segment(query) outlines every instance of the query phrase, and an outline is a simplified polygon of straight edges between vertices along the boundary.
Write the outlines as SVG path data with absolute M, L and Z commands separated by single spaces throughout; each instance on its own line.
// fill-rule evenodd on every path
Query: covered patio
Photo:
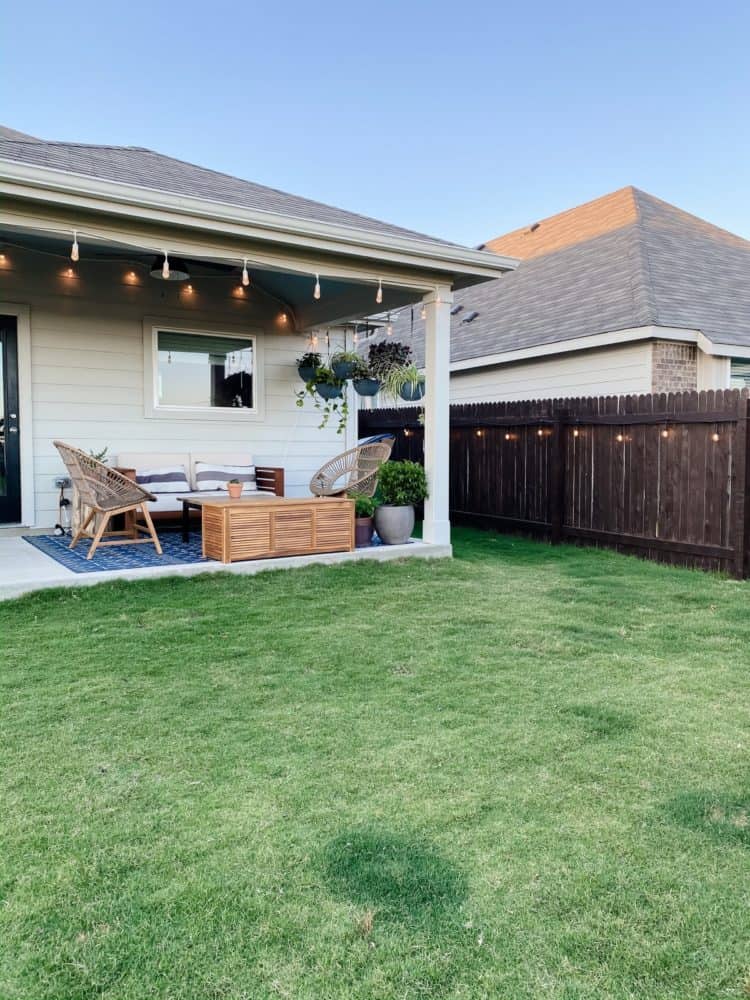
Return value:
M 423 539 L 406 547 L 396 546 L 316 557 L 304 556 L 232 565 L 231 572 L 247 573 L 306 560 L 380 559 L 451 554 L 448 497 L 448 406 L 450 314 L 453 288 L 497 277 L 515 263 L 492 254 L 459 247 L 345 213 L 338 219 L 301 217 L 50 168 L 36 164 L 0 161 L 0 191 L 4 195 L 0 223 L 0 312 L 14 350 L 5 355 L 15 366 L 17 401 L 6 402 L 6 421 L 17 456 L 17 513 L 0 520 L 0 596 L 46 587 L 218 569 L 204 562 L 88 573 L 72 572 L 18 536 L 49 532 L 58 520 L 59 480 L 65 471 L 51 442 L 58 438 L 92 452 L 106 446 L 112 465 L 122 453 L 244 452 L 256 463 L 284 469 L 287 497 L 306 497 L 311 474 L 328 459 L 356 443 L 356 401 L 350 384 L 347 390 L 348 416 L 339 427 L 318 428 L 319 414 L 294 398 L 301 387 L 294 360 L 312 345 L 325 352 L 356 349 L 357 327 L 416 304 L 426 323 L 424 459 L 429 491 L 424 511 Z M 163 356 L 187 340 L 220 343 L 238 337 L 251 360 L 244 365 L 253 387 L 230 403 L 200 407 L 162 398 Z

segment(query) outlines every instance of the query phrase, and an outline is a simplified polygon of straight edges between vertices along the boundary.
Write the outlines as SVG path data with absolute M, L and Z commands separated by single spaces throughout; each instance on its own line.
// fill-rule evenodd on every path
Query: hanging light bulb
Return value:
M 393 335 L 393 326 L 390 314 L 388 314 L 387 321 L 386 333 L 389 337 Z
M 382 280 L 379 279 L 378 289 L 377 290 L 375 300 L 377 304 L 381 304 L 383 300 Z
M 313 298 L 318 301 L 321 297 L 321 290 L 319 276 L 320 275 L 316 274 L 316 279 L 314 287 Z
M 72 261 L 77 262 L 79 259 L 79 248 L 77 240 L 77 234 L 75 230 L 73 233 L 73 240 L 70 257 Z
M 169 280 L 170 274 L 169 262 L 168 257 L 166 250 L 164 252 L 164 260 L 162 268 L 162 278 L 165 280 Z
M 421 320 L 426 320 L 426 306 L 423 304 L 421 308 L 420 315 Z
M 250 280 L 247 268 L 247 259 L 244 259 L 243 263 L 242 276 L 241 278 L 242 284 L 245 287 L 249 286 Z

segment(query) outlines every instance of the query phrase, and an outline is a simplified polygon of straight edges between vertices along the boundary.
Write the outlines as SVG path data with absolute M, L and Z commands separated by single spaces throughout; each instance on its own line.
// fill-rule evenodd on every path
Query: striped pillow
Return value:
M 239 480 L 243 485 L 243 493 L 249 493 L 258 492 L 255 465 L 216 465 L 212 463 L 197 462 L 195 467 L 196 473 L 196 487 L 198 491 L 207 491 L 226 490 L 228 480 L 233 479 Z
M 190 492 L 190 488 L 185 467 L 180 465 L 148 469 L 139 469 L 136 473 L 136 482 L 152 493 L 157 494 Z

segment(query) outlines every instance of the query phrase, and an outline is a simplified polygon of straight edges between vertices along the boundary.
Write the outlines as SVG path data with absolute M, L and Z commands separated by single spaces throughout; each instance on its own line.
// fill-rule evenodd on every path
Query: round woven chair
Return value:
M 373 497 L 377 486 L 378 473 L 381 466 L 389 458 L 395 441 L 395 437 L 387 437 L 379 441 L 362 444 L 335 457 L 319 469 L 311 479 L 310 490 L 316 496 L 336 496 L 351 492 Z

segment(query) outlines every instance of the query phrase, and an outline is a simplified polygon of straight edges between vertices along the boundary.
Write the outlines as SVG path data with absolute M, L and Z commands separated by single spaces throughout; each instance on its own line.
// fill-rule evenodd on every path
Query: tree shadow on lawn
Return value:
M 673 797 L 667 804 L 667 812 L 673 821 L 690 830 L 702 833 L 722 843 L 750 847 L 750 791 L 736 795 L 703 791 L 686 792 Z
M 324 871 L 331 889 L 338 895 L 377 912 L 380 917 L 403 922 L 421 924 L 454 918 L 468 892 L 467 880 L 458 868 L 423 841 L 373 829 L 343 831 L 329 843 L 323 854 Z
M 562 709 L 562 714 L 567 715 L 579 720 L 586 735 L 596 739 L 603 739 L 620 736 L 635 729 L 636 725 L 635 719 L 627 713 L 591 704 L 578 704 L 567 706 Z

